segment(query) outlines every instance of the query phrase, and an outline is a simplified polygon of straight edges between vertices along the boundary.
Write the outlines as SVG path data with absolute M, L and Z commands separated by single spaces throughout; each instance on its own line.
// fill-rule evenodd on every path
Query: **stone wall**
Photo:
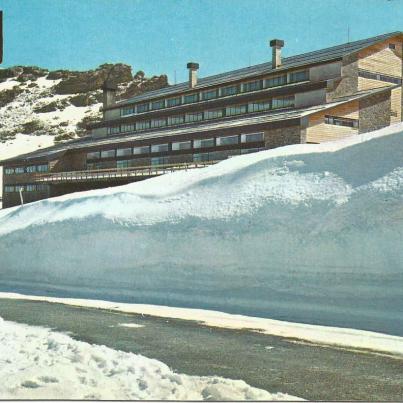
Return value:
M 291 126 L 282 128 L 272 129 L 265 131 L 264 141 L 265 143 L 265 148 L 269 149 L 282 146 L 294 144 L 300 144 L 301 142 L 305 142 L 305 130 L 300 127 L 302 126 Z
M 375 94 L 371 96 L 359 101 L 359 132 L 363 133 L 379 129 L 390 125 L 391 117 L 391 91 L 386 91 L 379 94 Z
M 350 55 L 344 56 L 342 63 L 341 74 L 341 79 L 337 78 L 333 80 L 329 80 L 328 84 L 327 93 L 327 100 L 328 102 L 336 98 L 341 97 L 355 93 L 358 89 L 358 60 L 357 55 Z

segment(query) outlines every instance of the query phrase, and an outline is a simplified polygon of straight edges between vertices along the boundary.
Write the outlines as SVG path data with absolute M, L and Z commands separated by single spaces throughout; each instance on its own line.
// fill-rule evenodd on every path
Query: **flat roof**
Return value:
M 164 96 L 172 96 L 187 91 L 200 89 L 219 84 L 229 83 L 237 80 L 260 75 L 266 73 L 278 72 L 311 64 L 339 59 L 348 54 L 353 53 L 389 38 L 402 34 L 401 30 L 381 35 L 347 43 L 301 54 L 284 58 L 280 67 L 273 69 L 271 61 L 260 64 L 198 79 L 197 85 L 190 90 L 188 81 L 156 90 L 147 92 L 128 99 L 119 101 L 113 107 L 139 102 Z
M 104 137 L 100 138 L 93 138 L 89 136 L 63 143 L 53 146 L 0 161 L 1 166 L 8 162 L 21 160 L 26 161 L 43 157 L 49 159 L 57 156 L 69 150 L 80 149 L 91 147 L 110 145 L 117 145 L 137 140 L 151 139 L 175 136 L 188 133 L 201 132 L 252 125 L 291 120 L 301 118 L 345 103 L 364 98 L 370 95 L 390 90 L 400 85 L 391 85 L 389 86 L 362 91 L 353 95 L 340 98 L 336 101 L 331 103 L 317 105 L 305 108 L 269 111 L 265 113 L 261 113 L 251 116 L 229 117 L 212 121 L 172 128 L 167 127 L 162 129 L 157 129 L 125 135 Z

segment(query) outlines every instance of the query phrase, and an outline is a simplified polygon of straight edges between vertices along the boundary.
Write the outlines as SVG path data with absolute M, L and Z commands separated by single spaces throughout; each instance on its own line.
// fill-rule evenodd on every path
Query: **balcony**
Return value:
M 181 170 L 186 170 L 206 167 L 219 161 L 204 161 L 202 162 L 195 162 L 147 166 L 124 168 L 103 169 L 93 170 L 59 172 L 39 173 L 35 174 L 34 179 L 35 182 L 61 184 L 59 183 L 74 182 L 104 181 L 113 180 L 144 179 L 151 177 L 159 176 L 164 174 Z

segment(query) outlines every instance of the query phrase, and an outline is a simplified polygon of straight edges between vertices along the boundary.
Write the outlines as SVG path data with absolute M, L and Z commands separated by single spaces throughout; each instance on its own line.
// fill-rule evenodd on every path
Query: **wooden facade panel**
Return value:
M 394 86 L 395 84 L 382 81 L 360 77 L 358 79 L 358 90 L 361 91 L 367 90 L 375 88 L 379 88 L 383 87 Z
M 354 101 L 343 105 L 313 114 L 309 116 L 309 124 L 306 130 L 306 141 L 310 143 L 318 143 L 340 139 L 352 136 L 358 134 L 357 128 L 354 128 L 329 124 L 325 124 L 325 115 L 329 115 L 334 116 L 352 119 L 358 119 L 358 101 Z
M 393 76 L 401 77 L 402 71 L 402 44 L 398 39 L 391 39 L 372 46 L 359 52 L 358 68 Z M 394 44 L 396 49 L 390 49 L 388 44 Z
M 401 122 L 402 120 L 402 89 L 403 88 L 399 87 L 394 89 L 391 92 L 391 124 L 395 124 Z

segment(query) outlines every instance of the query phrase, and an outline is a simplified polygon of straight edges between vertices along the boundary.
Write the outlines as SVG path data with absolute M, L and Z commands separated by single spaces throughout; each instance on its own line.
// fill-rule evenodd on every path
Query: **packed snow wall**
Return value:
M 0 212 L 0 290 L 46 295 L 82 297 L 211 309 L 307 323 L 352 327 L 403 335 L 403 139 L 403 125 L 339 142 L 316 145 L 296 145 L 233 158 L 208 168 L 171 174 L 125 186 L 67 195 Z

